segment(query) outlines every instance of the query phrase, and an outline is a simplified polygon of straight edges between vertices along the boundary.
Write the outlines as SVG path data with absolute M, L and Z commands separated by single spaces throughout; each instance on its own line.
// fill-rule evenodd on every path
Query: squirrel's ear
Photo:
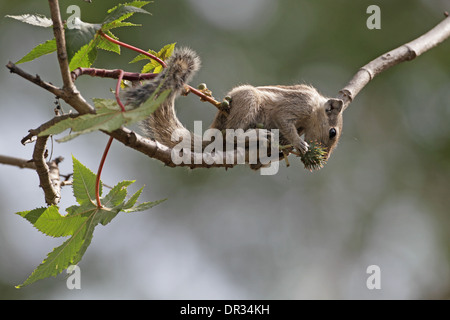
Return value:
M 338 114 L 342 111 L 343 105 L 343 101 L 344 100 L 331 98 L 326 102 L 326 106 L 325 108 L 326 112 L 329 112 L 333 114 Z

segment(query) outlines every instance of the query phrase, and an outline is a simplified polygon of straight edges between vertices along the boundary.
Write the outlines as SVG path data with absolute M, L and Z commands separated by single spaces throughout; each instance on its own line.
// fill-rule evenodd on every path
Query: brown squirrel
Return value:
M 342 131 L 343 119 L 343 100 L 323 97 L 315 88 L 306 85 L 253 87 L 249 85 L 243 85 L 234 88 L 228 93 L 229 107 L 217 113 L 211 127 L 221 130 L 228 129 L 241 129 L 246 130 L 258 128 L 264 128 L 264 130 L 279 129 L 280 138 L 279 145 L 292 145 L 302 154 L 308 151 L 309 145 L 306 141 L 320 143 L 325 149 L 328 158 L 338 142 Z M 185 86 L 191 79 L 200 67 L 200 60 L 195 52 L 187 48 L 175 49 L 172 56 L 168 59 L 166 68 L 155 78 L 139 86 L 126 91 L 125 96 L 127 103 L 135 107 L 143 103 L 157 90 L 163 91 L 169 89 L 170 93 L 166 99 L 159 107 L 144 123 L 144 129 L 149 137 L 171 148 L 180 143 L 172 140 L 172 133 L 178 129 L 178 136 L 185 137 L 193 140 L 202 139 L 185 128 L 176 116 L 174 104 L 177 97 L 184 92 Z

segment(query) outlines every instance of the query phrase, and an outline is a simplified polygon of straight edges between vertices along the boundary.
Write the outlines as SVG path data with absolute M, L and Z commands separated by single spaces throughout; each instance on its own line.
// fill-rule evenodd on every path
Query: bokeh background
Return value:
M 291 167 L 282 163 L 276 176 L 262 176 L 243 166 L 229 170 L 169 168 L 115 141 L 104 168 L 103 181 L 111 186 L 124 179 L 136 179 L 131 192 L 146 184 L 141 200 L 170 199 L 145 213 L 120 214 L 109 226 L 96 228 L 92 243 L 81 262 L 81 290 L 67 290 L 65 273 L 18 290 L 13 287 L 24 281 L 50 251 L 63 241 L 44 236 L 15 213 L 44 205 L 44 198 L 35 171 L 0 165 L 0 298 L 9 299 L 444 299 L 450 296 L 450 39 L 417 59 L 397 66 L 380 75 L 361 92 L 345 113 L 344 132 L 339 146 L 324 169 L 313 173 L 304 170 L 298 158 L 290 157 Z M 235 85 L 248 83 L 255 85 L 306 83 L 314 85 L 325 95 L 334 96 L 362 65 L 381 54 L 423 34 L 443 19 L 445 10 L 450 11 L 450 0 L 371 1 L 237 0 L 157 0 L 146 8 L 154 15 L 136 15 L 130 20 L 144 25 L 140 28 L 123 29 L 115 33 L 124 41 L 143 48 L 159 49 L 169 43 L 192 47 L 202 57 L 203 67 L 192 84 L 206 82 L 217 98 L 221 98 Z M 33 145 L 21 146 L 20 141 L 28 132 L 53 116 L 54 96 L 11 73 L 4 66 L 0 73 L 0 154 L 29 159 Z M 36 45 L 52 37 L 51 29 L 38 28 L 2 17 L 7 14 L 40 13 L 49 16 L 47 1 L 12 1 L 0 0 L 0 60 L 3 66 L 10 60 L 17 61 Z M 66 157 L 61 166 L 62 173 L 71 173 L 71 154 L 95 172 L 108 137 L 94 132 L 65 144 L 53 143 L 53 155 Z M 191 129 L 195 120 L 203 120 L 205 128 L 212 120 L 216 111 L 210 104 L 201 104 L 194 95 L 177 100 L 179 118 Z M 82 20 L 93 23 L 102 21 L 105 11 L 119 2 L 93 0 L 92 5 L 80 0 L 61 0 L 62 17 L 67 19 L 66 8 L 73 3 L 80 6 Z M 21 66 L 27 71 L 55 84 L 61 83 L 55 54 Z M 113 80 L 81 77 L 76 84 L 85 97 L 112 97 Z M 121 56 L 101 51 L 95 66 L 139 71 L 142 65 L 128 63 L 136 54 L 124 49 Z M 381 7 L 381 30 L 368 30 L 366 9 L 372 3 Z M 375 264 L 381 268 L 381 290 L 370 290 L 366 287 L 367 267 Z M 70 188 L 63 189 L 62 209 L 75 203 Z

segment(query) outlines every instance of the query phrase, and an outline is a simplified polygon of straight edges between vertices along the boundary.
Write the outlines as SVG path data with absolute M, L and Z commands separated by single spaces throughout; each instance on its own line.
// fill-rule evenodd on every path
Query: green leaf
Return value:
M 110 207 L 114 207 L 119 205 L 124 202 L 127 192 L 126 188 L 130 185 L 136 181 L 122 181 L 113 188 L 104 198 L 102 202 L 102 204 Z
M 104 18 L 103 24 L 104 28 L 108 28 L 110 23 L 115 22 L 120 22 L 130 17 L 135 13 L 141 13 L 150 14 L 149 12 L 141 8 L 141 7 L 150 2 L 146 1 L 135 1 L 131 3 L 120 4 L 109 10 L 108 11 L 109 14 Z
M 59 210 L 57 206 L 51 206 L 47 208 L 40 208 L 29 211 L 19 212 L 17 214 L 23 217 L 33 224 L 38 230 L 47 235 L 53 237 L 64 237 L 72 234 L 83 222 L 85 218 L 79 215 L 74 215 L 69 217 L 65 217 L 60 215 Z
M 150 60 L 150 62 L 148 63 L 142 68 L 141 73 L 148 73 L 152 72 L 157 73 L 161 72 L 163 68 L 160 63 L 143 54 L 140 54 L 134 58 L 130 63 L 133 63 L 144 60 Z M 173 43 L 166 45 L 158 52 L 156 52 L 152 50 L 148 50 L 147 52 L 159 58 L 164 61 L 168 59 L 173 53 L 176 43 Z
M 53 24 L 52 20 L 40 14 L 25 14 L 21 15 L 8 15 L 4 16 L 6 17 L 18 20 L 22 22 L 36 26 L 43 27 L 51 27 Z
M 156 61 L 152 60 L 151 62 L 146 64 L 141 70 L 141 73 L 149 73 L 153 72 L 154 73 L 158 73 L 162 71 L 163 67 Z
M 52 53 L 56 51 L 57 50 L 56 43 L 56 39 L 51 39 L 53 40 L 49 40 L 44 43 L 40 44 L 33 49 L 21 59 L 17 62 L 15 63 L 18 64 L 31 61 L 44 55 Z
M 139 204 L 138 205 L 128 209 L 124 209 L 123 211 L 129 213 L 133 212 L 144 211 L 149 209 L 167 200 L 168 199 L 163 199 L 161 200 L 160 200 L 152 202 L 146 202 Z
M 146 55 L 142 54 L 140 54 L 137 56 L 131 61 L 128 63 L 133 63 L 144 60 L 151 60 L 151 58 Z M 150 49 L 147 52 L 153 55 L 157 56 L 159 54 L 155 51 Z
M 72 186 L 74 195 L 80 205 L 84 204 L 89 203 L 96 205 L 96 198 L 95 189 L 96 179 L 96 175 L 86 167 L 79 162 L 75 157 L 71 157 L 73 158 L 73 181 Z M 99 192 L 100 196 L 102 193 L 102 185 L 100 182 Z
M 99 41 L 97 47 L 99 49 L 100 49 L 117 53 L 118 54 L 122 53 L 121 52 L 120 46 L 111 42 L 107 40 L 102 37 Z
M 112 13 L 119 9 L 122 6 L 130 6 L 132 7 L 141 8 L 148 4 L 154 2 L 152 1 L 144 1 L 136 0 L 138 1 L 134 1 L 126 3 L 120 4 L 111 8 L 107 10 L 107 13 L 111 14 Z
M 158 57 L 164 60 L 168 59 L 173 53 L 176 43 L 172 43 L 172 44 L 165 45 L 158 53 Z
M 104 50 L 110 51 L 119 54 L 121 53 L 121 47 L 117 44 L 111 42 L 106 39 L 107 38 L 102 37 L 98 37 L 97 49 L 98 48 Z M 110 31 L 104 31 L 107 35 L 114 39 L 117 39 L 117 37 L 113 35 Z
M 96 36 L 97 32 L 102 26 L 98 24 L 92 24 L 81 21 L 79 18 L 74 18 L 71 28 L 65 28 L 66 47 L 69 61 L 73 58 L 75 54 L 79 52 L 81 48 L 85 47 L 86 45 L 91 44 Z M 92 45 L 92 49 L 96 48 Z
M 97 51 L 96 46 L 97 41 L 94 39 L 89 43 L 85 45 L 77 52 L 75 54 L 70 61 L 69 65 L 70 71 L 72 71 L 80 67 L 88 68 L 89 67 L 93 64 L 96 59 L 97 55 Z
M 75 118 L 69 118 L 59 122 L 53 126 L 40 133 L 39 136 L 53 135 L 61 133 L 70 128 L 72 133 L 56 141 L 61 142 L 66 142 L 82 134 L 86 134 L 94 131 L 101 130 L 109 132 L 113 131 L 124 125 L 128 125 L 143 120 L 156 110 L 156 109 L 166 98 L 170 91 L 165 91 L 159 95 L 157 99 L 154 99 L 155 94 L 139 107 L 125 112 L 121 111 L 115 100 L 103 99 L 94 99 L 94 104 L 98 114 L 87 114 L 79 116 Z
M 38 208 L 33 210 L 16 213 L 23 217 L 36 227 L 40 231 L 52 237 L 60 237 L 71 236 L 47 255 L 47 257 L 18 288 L 28 285 L 38 280 L 57 275 L 70 266 L 78 263 L 82 258 L 92 240 L 95 227 L 100 224 L 105 225 L 109 223 L 122 211 L 129 212 L 146 210 L 163 201 L 146 202 L 140 205 L 133 207 L 142 191 L 142 188 L 126 202 L 127 188 L 135 181 L 123 181 L 118 183 L 105 197 L 101 199 L 102 207 L 98 207 L 95 201 L 95 184 L 96 176 L 73 156 L 73 182 L 72 186 L 75 197 L 79 205 L 74 205 L 66 209 L 67 213 L 64 217 L 59 212 L 58 207 Z
M 70 265 L 76 264 L 79 260 L 77 256 L 84 242 L 88 240 L 89 244 L 92 237 L 92 233 L 87 233 L 89 224 L 83 224 L 76 234 L 67 240 L 61 245 L 48 254 L 47 257 L 33 272 L 22 284 L 15 288 L 20 288 L 34 282 L 51 276 L 55 276 L 63 271 Z
M 142 26 L 141 24 L 137 24 L 129 22 L 118 21 L 114 21 L 102 26 L 102 30 L 104 31 L 108 31 L 115 28 L 124 27 L 129 27 Z
M 152 202 L 146 202 L 139 204 L 136 206 L 134 206 L 137 200 L 141 194 L 143 190 L 144 187 L 143 187 L 137 191 L 125 204 L 122 209 L 123 211 L 128 213 L 132 212 L 143 211 L 148 209 L 167 200 L 168 199 L 164 199 Z
M 132 6 L 136 7 L 141 8 L 146 5 L 153 2 L 154 1 L 145 1 L 137 0 L 135 1 L 130 2 L 126 3 L 124 3 L 121 5 L 128 6 Z M 108 13 L 110 13 L 117 9 L 120 5 L 118 5 L 114 7 L 107 10 Z
M 137 191 L 137 192 L 133 194 L 124 206 L 123 208 L 124 210 L 131 209 L 135 204 L 137 200 L 141 194 L 143 190 L 144 187 L 143 187 Z

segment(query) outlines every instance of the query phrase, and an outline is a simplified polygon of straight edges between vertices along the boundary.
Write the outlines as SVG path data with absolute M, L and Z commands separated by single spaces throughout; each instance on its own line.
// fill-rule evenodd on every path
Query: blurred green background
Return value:
M 115 142 L 104 169 L 103 181 L 111 186 L 124 179 L 136 179 L 135 190 L 146 184 L 141 200 L 170 199 L 148 212 L 118 216 L 109 226 L 97 228 L 92 243 L 81 262 L 81 290 L 68 290 L 64 274 L 18 290 L 13 287 L 24 281 L 51 250 L 63 241 L 43 236 L 25 220 L 13 213 L 45 205 L 36 173 L 31 170 L 0 165 L 0 299 L 440 299 L 450 296 L 450 39 L 415 60 L 396 66 L 374 79 L 358 96 L 345 113 L 344 130 L 339 146 L 324 169 L 313 173 L 304 170 L 299 160 L 291 156 L 289 168 L 283 162 L 277 175 L 264 177 L 244 166 L 226 171 L 222 169 L 189 170 L 182 168 L 171 169 Z M 362 65 L 381 54 L 423 34 L 443 19 L 445 10 L 450 11 L 450 0 L 373 1 L 327 0 L 314 1 L 286 0 L 157 0 L 146 7 L 153 15 L 135 15 L 130 21 L 142 23 L 144 27 L 119 30 L 116 34 L 123 41 L 147 49 L 159 49 L 169 43 L 191 47 L 202 57 L 203 67 L 192 83 L 206 82 L 217 98 L 221 98 L 235 85 L 248 83 L 255 85 L 306 83 L 314 85 L 325 95 L 334 96 Z M 1 76 L 0 154 L 29 159 L 33 145 L 21 146 L 20 141 L 28 132 L 53 116 L 54 96 L 3 69 Z M 2 64 L 18 60 L 36 45 L 52 37 L 51 29 L 36 28 L 2 17 L 7 14 L 40 13 L 49 16 L 47 1 L 2 1 L 0 5 L 0 55 Z M 63 144 L 53 143 L 53 155 L 66 157 L 61 166 L 62 173 L 71 173 L 71 154 L 95 172 L 107 141 L 106 135 L 94 133 Z M 179 118 L 192 129 L 194 120 L 204 120 L 204 129 L 212 120 L 216 111 L 208 104 L 200 103 L 194 95 L 177 99 Z M 73 3 L 81 6 L 81 20 L 94 23 L 102 21 L 105 11 L 119 2 L 93 0 L 92 5 L 80 0 L 61 0 L 62 17 L 67 20 L 66 8 Z M 57 85 L 61 83 L 55 54 L 21 65 L 25 70 Z M 111 97 L 112 80 L 81 77 L 76 84 L 86 98 Z M 142 65 L 128 63 L 136 54 L 124 49 L 121 56 L 101 51 L 95 66 L 139 71 Z M 368 30 L 366 8 L 373 3 L 381 7 L 381 30 Z M 368 265 L 378 265 L 381 270 L 381 290 L 369 290 L 366 286 Z M 70 188 L 64 188 L 61 208 L 74 204 Z

